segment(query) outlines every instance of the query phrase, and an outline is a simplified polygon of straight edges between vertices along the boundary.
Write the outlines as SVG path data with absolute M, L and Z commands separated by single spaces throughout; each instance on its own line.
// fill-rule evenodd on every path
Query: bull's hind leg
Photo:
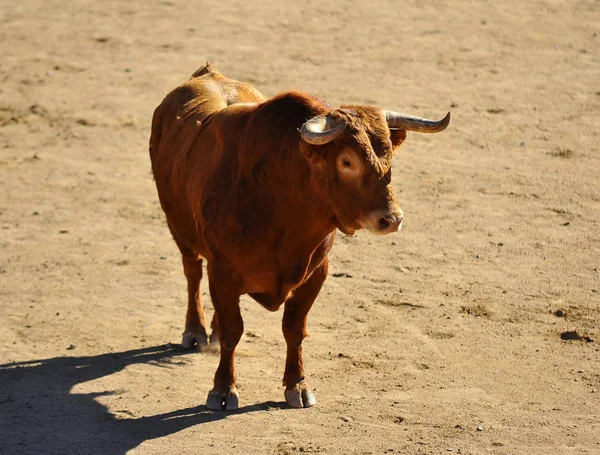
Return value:
M 305 378 L 302 354 L 302 343 L 306 335 L 306 322 L 308 313 L 322 286 L 327 276 L 328 268 L 328 261 L 327 256 L 322 265 L 314 271 L 310 278 L 302 285 L 296 289 L 293 296 L 286 301 L 283 318 L 282 327 L 287 346 L 287 356 L 283 382 L 286 388 L 285 393 L 286 402 L 291 406 L 298 408 L 315 406 L 316 402 L 315 397 Z
M 209 409 L 218 410 L 237 410 L 239 401 L 236 383 L 236 376 L 234 366 L 234 351 L 243 333 L 243 322 L 240 310 L 239 301 L 240 294 L 235 277 L 226 269 L 214 264 L 211 260 L 208 265 L 210 291 L 218 321 L 218 333 L 220 345 L 220 361 L 214 379 L 214 387 L 209 393 L 206 404 Z
M 220 343 L 219 342 L 219 340 L 218 336 L 219 330 L 218 317 L 216 311 L 215 311 L 213 315 L 213 318 L 211 322 L 211 326 L 210 343 L 211 345 Z
M 205 315 L 201 301 L 200 284 L 203 275 L 202 268 L 202 259 L 197 256 L 183 254 L 183 262 L 184 272 L 187 279 L 188 289 L 188 306 L 186 316 L 185 330 L 182 336 L 182 347 L 187 349 L 193 347 L 195 343 L 199 348 L 208 344 L 207 328 Z

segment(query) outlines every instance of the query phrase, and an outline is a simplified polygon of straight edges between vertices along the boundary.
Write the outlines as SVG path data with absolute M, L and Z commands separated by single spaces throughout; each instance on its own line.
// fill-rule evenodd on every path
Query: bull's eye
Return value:
M 358 156 L 354 152 L 346 151 L 337 157 L 336 165 L 338 172 L 342 175 L 346 177 L 353 177 L 358 175 L 362 173 L 363 167 L 362 162 Z

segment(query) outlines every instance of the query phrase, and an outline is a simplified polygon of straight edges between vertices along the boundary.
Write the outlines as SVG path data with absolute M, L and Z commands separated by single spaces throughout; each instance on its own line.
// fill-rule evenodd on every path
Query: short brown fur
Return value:
M 243 332 L 243 323 L 239 309 L 239 296 L 247 293 L 271 312 L 285 303 L 283 330 L 288 347 L 284 379 L 287 401 L 293 406 L 311 406 L 316 401 L 304 378 L 301 347 L 306 331 L 306 317 L 327 275 L 328 255 L 334 241 L 336 227 L 349 234 L 362 227 L 360 220 L 375 210 L 400 213 L 390 184 L 392 150 L 400 145 L 406 136 L 405 132 L 390 133 L 380 109 L 356 106 L 335 109 L 316 97 L 300 92 L 287 92 L 267 101 L 254 87 L 226 78 L 208 64 L 196 72 L 188 82 L 172 91 L 155 111 L 150 142 L 150 156 L 160 201 L 173 237 L 182 254 L 189 295 L 184 345 L 208 343 L 208 333 L 199 293 L 203 257 L 207 260 L 209 284 L 215 311 L 211 341 L 215 341 L 217 331 L 221 348 L 221 359 L 207 405 L 212 408 L 236 409 L 237 397 L 233 352 Z M 345 133 L 330 143 L 317 147 L 302 140 L 299 129 L 309 119 L 326 113 L 348 123 Z M 351 148 L 369 170 L 360 179 L 349 184 L 338 179 L 337 158 L 343 148 Z

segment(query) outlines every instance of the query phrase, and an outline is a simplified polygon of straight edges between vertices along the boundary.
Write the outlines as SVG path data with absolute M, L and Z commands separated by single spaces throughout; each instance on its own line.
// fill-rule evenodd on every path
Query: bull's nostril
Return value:
M 379 219 L 379 225 L 380 229 L 384 230 L 389 228 L 391 224 L 388 218 L 387 217 L 383 217 Z

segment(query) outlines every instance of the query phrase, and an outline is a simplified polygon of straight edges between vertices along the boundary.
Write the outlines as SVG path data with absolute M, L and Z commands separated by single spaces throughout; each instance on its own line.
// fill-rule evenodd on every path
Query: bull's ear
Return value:
M 392 145 L 392 150 L 397 151 L 400 146 L 405 140 L 407 136 L 407 134 L 406 130 L 390 129 L 390 138 Z

